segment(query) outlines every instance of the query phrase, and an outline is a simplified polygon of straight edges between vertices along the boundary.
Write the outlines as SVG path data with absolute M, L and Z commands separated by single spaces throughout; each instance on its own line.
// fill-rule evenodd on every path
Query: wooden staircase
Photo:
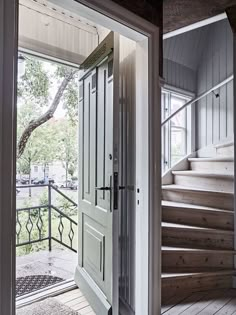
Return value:
M 234 159 L 231 157 L 227 157 L 219 155 L 213 158 L 189 158 L 189 169 L 182 171 L 173 171 L 173 184 L 163 186 L 162 193 L 162 291 L 163 304 L 170 297 L 176 294 L 187 292 L 192 292 L 224 288 L 232 288 L 233 276 L 236 272 L 234 269 L 234 256 L 236 253 L 234 250 L 234 222 L 233 203 Z

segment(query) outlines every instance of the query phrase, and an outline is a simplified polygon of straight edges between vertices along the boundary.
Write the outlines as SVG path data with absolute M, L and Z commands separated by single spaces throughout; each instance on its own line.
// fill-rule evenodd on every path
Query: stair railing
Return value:
M 181 111 L 187 107 L 195 103 L 204 97 L 208 95 L 219 88 L 225 85 L 231 81 L 232 81 L 234 77 L 232 74 L 231 76 L 224 80 L 207 91 L 195 98 L 186 103 L 181 107 L 164 120 L 161 124 L 161 126 L 163 126 L 175 116 Z
M 77 222 L 70 216 L 77 215 L 78 204 L 58 189 L 53 184 L 43 184 L 41 185 L 27 185 L 17 186 L 17 189 L 29 189 L 27 188 L 36 189 L 45 187 L 48 191 L 47 196 L 47 200 L 45 204 L 16 208 L 16 247 L 23 246 L 32 245 L 39 242 L 48 241 L 48 248 L 50 252 L 52 248 L 52 241 L 56 242 L 70 250 L 77 252 L 77 246 L 76 242 L 77 236 Z M 52 196 L 52 190 L 59 196 L 59 194 L 64 202 L 62 205 L 55 205 Z
M 216 90 L 230 82 L 234 79 L 234 78 L 233 74 L 226 79 L 222 81 L 218 84 L 211 88 L 205 92 L 194 98 L 189 101 L 186 102 L 183 106 L 179 107 L 176 111 L 171 114 L 166 118 L 162 121 L 161 126 L 163 128 L 165 128 L 166 124 L 170 122 L 175 116 L 188 107 L 193 104 L 210 94 L 214 92 Z M 163 163 L 164 161 L 163 165 L 165 165 L 165 167 L 163 167 L 163 171 L 165 172 L 169 169 L 166 169 L 166 166 L 169 168 L 171 168 L 172 167 L 171 162 L 167 165 L 164 160 Z M 170 139 L 166 142 L 169 142 L 162 145 L 171 147 L 171 139 Z M 166 147 L 164 147 L 163 149 L 162 147 L 162 152 L 164 152 L 166 151 Z M 171 161 L 171 156 L 170 159 Z

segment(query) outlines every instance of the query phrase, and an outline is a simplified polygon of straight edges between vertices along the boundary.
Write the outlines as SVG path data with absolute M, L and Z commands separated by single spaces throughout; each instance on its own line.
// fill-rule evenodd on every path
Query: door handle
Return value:
M 95 187 L 95 190 L 108 191 L 112 190 L 111 189 L 111 187 Z

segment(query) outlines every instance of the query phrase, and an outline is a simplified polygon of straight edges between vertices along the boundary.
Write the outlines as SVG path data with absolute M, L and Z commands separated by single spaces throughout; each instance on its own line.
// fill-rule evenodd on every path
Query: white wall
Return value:
M 49 164 L 49 172 L 45 174 L 49 176 L 48 177 L 53 179 L 57 182 L 61 182 L 66 180 L 66 172 L 64 167 L 63 166 L 61 161 L 56 161 L 54 162 Z M 40 164 L 33 164 L 31 167 L 31 177 L 34 178 L 43 179 L 44 177 L 44 166 Z M 39 168 L 37 172 L 35 167 Z M 68 178 L 69 180 L 70 176 L 68 173 Z M 75 171 L 75 176 L 77 176 L 77 175 Z

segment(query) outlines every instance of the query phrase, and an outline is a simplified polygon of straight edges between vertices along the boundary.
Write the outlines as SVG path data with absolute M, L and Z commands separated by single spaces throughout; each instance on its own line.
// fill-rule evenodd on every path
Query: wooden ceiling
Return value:
M 195 1 L 187 0 L 163 0 L 163 13 L 164 11 L 163 20 L 163 29 L 164 33 L 166 33 L 194 23 L 214 16 L 225 12 L 225 9 L 231 6 L 236 5 L 236 0 L 193 0 Z

